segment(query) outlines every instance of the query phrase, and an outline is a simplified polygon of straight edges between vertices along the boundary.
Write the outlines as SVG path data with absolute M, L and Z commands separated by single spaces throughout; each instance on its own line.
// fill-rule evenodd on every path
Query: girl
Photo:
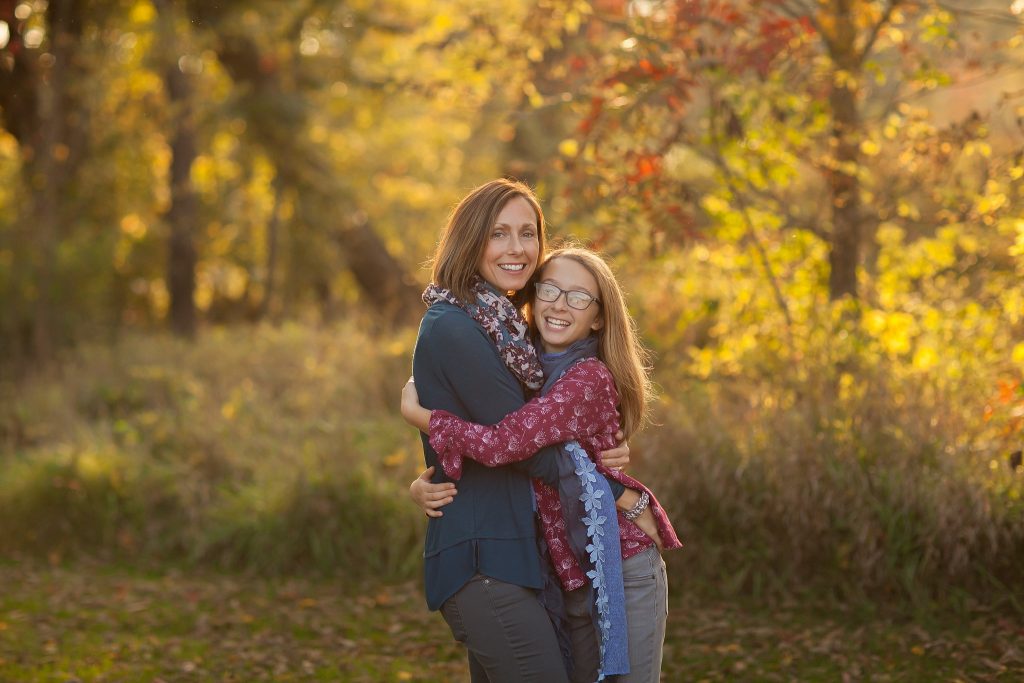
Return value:
M 589 250 L 571 248 L 554 251 L 541 268 L 531 307 L 534 330 L 543 343 L 542 365 L 547 379 L 541 395 L 492 426 L 471 423 L 443 410 L 430 411 L 420 406 L 413 382 L 403 391 L 402 416 L 429 436 L 429 442 L 447 476 L 458 481 L 465 457 L 492 467 L 524 460 L 544 446 L 562 444 L 558 490 L 540 481 L 533 480 L 536 503 L 551 560 L 565 593 L 565 611 L 575 665 L 574 680 L 594 680 L 601 676 L 630 672 L 619 681 L 659 681 L 667 611 L 667 583 L 664 563 L 658 550 L 681 547 L 669 520 L 649 489 L 620 471 L 601 467 L 596 455 L 616 442 L 614 436 L 620 425 L 627 437 L 642 427 L 647 418 L 650 389 L 643 351 L 617 282 L 604 260 Z M 625 486 L 616 516 L 603 514 L 601 489 L 592 485 L 594 467 L 601 473 Z M 628 667 L 616 659 L 625 640 L 623 631 L 628 630 Z M 601 548 L 601 537 L 618 537 L 618 547 Z M 615 536 L 598 526 L 609 521 Z

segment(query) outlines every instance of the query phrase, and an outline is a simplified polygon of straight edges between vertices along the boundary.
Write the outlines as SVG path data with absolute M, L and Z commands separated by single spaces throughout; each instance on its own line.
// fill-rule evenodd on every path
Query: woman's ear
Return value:
M 598 316 L 591 325 L 591 330 L 596 331 L 602 329 L 604 325 L 603 316 Z

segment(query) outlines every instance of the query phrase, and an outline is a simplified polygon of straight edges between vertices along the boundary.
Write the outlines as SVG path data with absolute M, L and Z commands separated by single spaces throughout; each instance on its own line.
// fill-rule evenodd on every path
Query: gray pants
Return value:
M 551 622 L 535 591 L 478 574 L 441 606 L 441 613 L 456 640 L 464 644 L 468 651 L 471 679 L 473 683 L 567 683 L 568 679 Z
M 656 547 L 651 548 L 624 561 L 622 566 L 626 609 L 630 674 L 604 679 L 621 683 L 658 683 L 660 676 L 668 610 L 668 590 L 665 564 Z M 599 644 L 591 616 L 590 591 L 578 590 L 564 595 L 574 651 L 573 683 L 592 683 L 596 680 L 599 663 Z

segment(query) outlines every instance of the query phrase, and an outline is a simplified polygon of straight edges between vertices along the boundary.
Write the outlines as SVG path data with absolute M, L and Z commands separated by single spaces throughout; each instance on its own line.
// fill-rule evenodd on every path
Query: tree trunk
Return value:
M 389 322 L 399 324 L 418 320 L 424 310 L 420 297 L 420 291 L 401 265 L 386 249 L 370 223 L 362 212 L 358 212 L 346 228 L 333 232 L 334 236 L 346 257 L 348 266 L 361 290 L 373 308 Z
M 257 310 L 256 317 L 257 321 L 264 319 L 268 313 L 274 292 L 278 255 L 278 237 L 281 223 L 280 216 L 282 203 L 285 189 L 283 179 L 278 171 L 273 183 L 274 191 L 274 202 L 272 212 L 267 227 L 266 237 L 267 249 L 262 299 Z
M 174 12 L 168 0 L 161 0 L 155 4 L 161 16 L 162 55 L 164 60 L 164 80 L 171 117 L 171 158 L 170 175 L 171 203 L 166 215 L 170 231 L 168 246 L 167 284 L 170 297 L 169 317 L 171 328 L 176 335 L 191 338 L 196 334 L 196 310 L 194 300 L 197 255 L 193 235 L 197 219 L 197 200 L 191 181 L 191 168 L 197 155 L 196 132 L 192 104 L 192 84 L 189 76 L 180 69 Z
M 359 288 L 363 298 L 390 323 L 403 324 L 417 322 L 423 311 L 419 288 L 402 264 L 393 256 L 354 203 L 349 189 L 334 171 L 331 161 L 319 147 L 302 135 L 308 127 L 308 113 L 313 105 L 303 95 L 284 83 L 278 72 L 280 66 L 271 56 L 263 54 L 253 40 L 226 32 L 218 49 L 218 57 L 233 81 L 249 85 L 247 101 L 240 109 L 247 112 L 247 132 L 273 162 L 284 183 L 299 193 L 306 207 L 316 206 L 315 224 L 329 234 L 338 247 Z
M 8 26 L 8 68 L 0 68 L 0 109 L 5 127 L 19 143 L 22 159 L 22 175 L 28 195 L 27 206 L 17 220 L 18 230 L 14 237 L 15 251 L 27 254 L 15 262 L 14 280 L 24 296 L 18 301 L 7 302 L 15 313 L 6 317 L 21 332 L 19 348 L 10 349 L 9 353 L 26 354 L 41 362 L 50 358 L 57 340 L 54 293 L 57 288 L 56 250 L 60 234 L 60 209 L 68 174 L 65 115 L 69 107 L 67 90 L 68 76 L 80 27 L 77 13 L 80 9 L 73 0 L 51 0 L 46 9 L 47 48 L 28 47 L 20 30 L 22 23 L 14 14 L 18 3 L 7 0 L 0 2 L 0 19 Z
M 859 143 L 861 135 L 861 124 L 856 100 L 860 70 L 855 41 L 856 31 L 848 0 L 835 0 L 835 34 L 831 43 L 831 55 L 834 68 L 829 100 L 832 118 L 832 143 L 835 167 L 830 171 L 829 188 L 833 221 L 829 260 L 830 264 L 829 287 L 830 300 L 835 300 L 848 296 L 854 299 L 858 298 L 857 275 L 861 244 L 861 217 L 857 171 L 860 160 Z

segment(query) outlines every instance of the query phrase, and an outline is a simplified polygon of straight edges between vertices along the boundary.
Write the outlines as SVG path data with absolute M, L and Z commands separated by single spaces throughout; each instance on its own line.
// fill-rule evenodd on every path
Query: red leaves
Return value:
M 662 166 L 662 158 L 655 155 L 641 155 L 637 160 L 637 176 L 641 179 L 648 178 L 658 172 Z
M 636 155 L 635 162 L 635 171 L 627 176 L 627 179 L 630 183 L 635 184 L 652 177 L 660 173 L 662 160 L 660 156 L 652 154 L 641 154 Z
M 998 387 L 998 398 L 999 402 L 1005 405 L 1020 399 L 1021 389 L 1021 384 L 1016 381 L 1004 380 L 999 380 Z
M 603 110 L 604 104 L 604 99 L 600 97 L 596 96 L 591 99 L 590 111 L 580 122 L 577 129 L 580 134 L 584 136 L 590 133 Z
M 674 70 L 664 65 L 657 65 L 648 59 L 642 58 L 635 64 L 620 69 L 609 76 L 601 83 L 605 86 L 613 86 L 617 84 L 636 85 L 648 82 L 656 82 L 674 74 Z
M 756 39 L 739 50 L 739 67 L 744 68 L 752 68 L 762 77 L 766 76 L 773 60 L 797 37 L 803 34 L 813 32 L 813 28 L 808 17 L 802 17 L 798 20 L 774 14 L 768 12 L 756 27 Z

